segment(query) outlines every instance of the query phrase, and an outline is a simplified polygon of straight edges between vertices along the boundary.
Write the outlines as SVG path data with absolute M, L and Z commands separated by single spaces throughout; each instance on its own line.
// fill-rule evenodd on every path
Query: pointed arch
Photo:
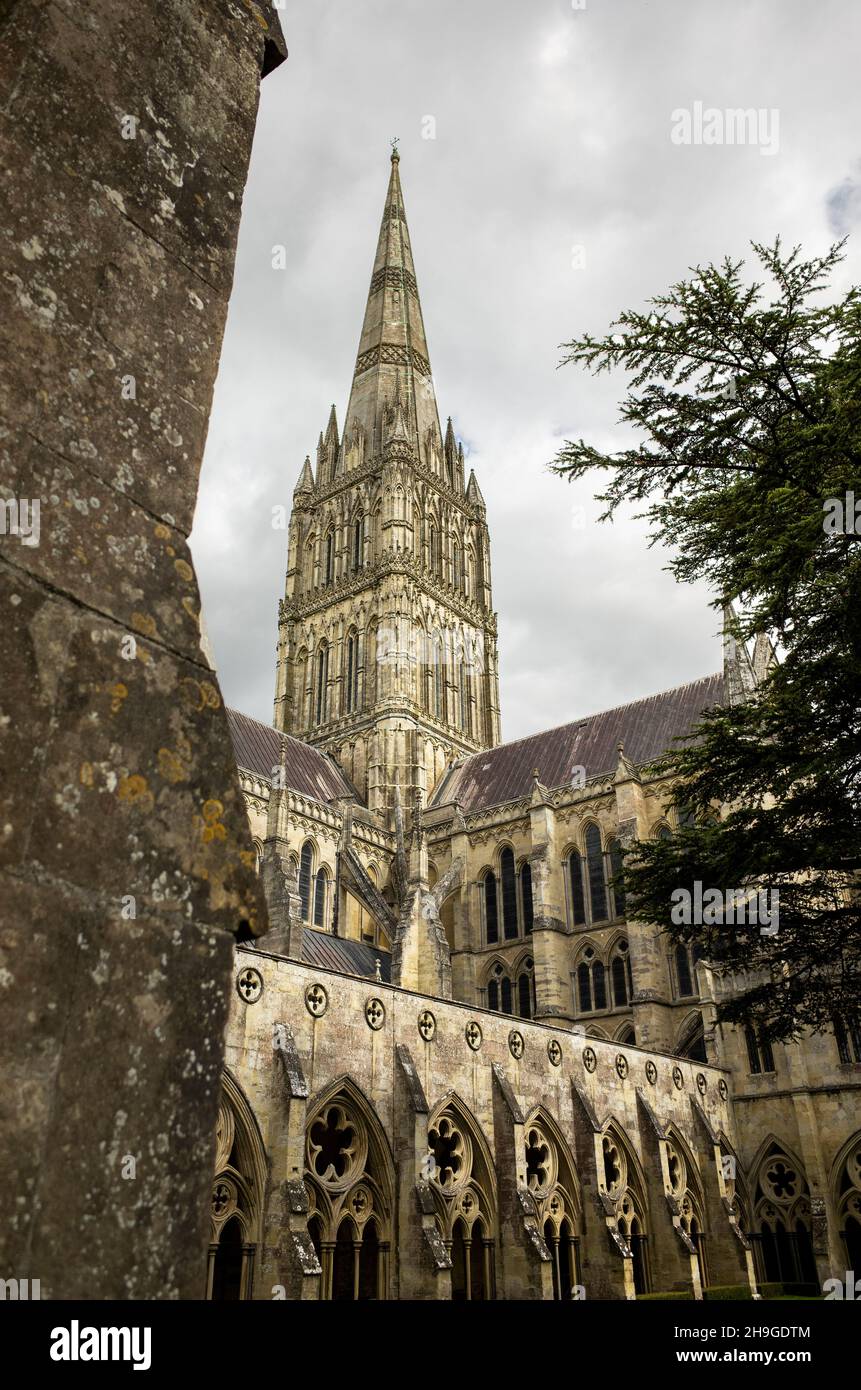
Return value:
M 861 1270 L 861 1130 L 858 1130 L 839 1150 L 832 1165 L 829 1183 L 838 1223 L 838 1230 L 845 1249 L 848 1269 Z
M 759 1279 L 763 1282 L 816 1283 L 817 1279 L 811 1239 L 810 1191 L 805 1168 L 790 1147 L 772 1135 L 763 1140 L 751 1169 L 752 1221 L 751 1241 L 754 1247 Z
M 374 1105 L 351 1077 L 343 1076 L 329 1083 L 309 1105 L 305 1134 L 305 1185 L 309 1203 L 308 1228 L 322 1268 L 321 1299 L 340 1301 L 387 1298 L 395 1187 L 395 1171 L 391 1148 Z
M 582 1197 L 579 1177 L 573 1155 L 556 1121 L 544 1106 L 538 1106 L 530 1114 L 524 1127 L 527 1186 L 536 1204 L 539 1225 L 551 1254 L 554 1298 L 562 1302 L 570 1299 L 573 1286 L 580 1284 L 581 1267 L 579 1247 L 582 1234 Z
M 218 1301 L 249 1300 L 252 1293 L 255 1252 L 262 1238 L 262 1220 L 268 1165 L 260 1128 L 249 1102 L 235 1077 L 226 1068 L 222 1074 L 222 1092 L 216 1131 L 216 1151 L 210 1215 L 210 1245 L 207 1273 L 206 1298 Z
M 428 1147 L 435 1160 L 429 1176 L 439 1233 L 452 1259 L 452 1301 L 488 1300 L 495 1297 L 495 1253 L 498 1236 L 498 1211 L 495 1171 L 490 1148 L 479 1124 L 468 1108 L 455 1092 L 449 1092 L 433 1109 L 428 1120 Z

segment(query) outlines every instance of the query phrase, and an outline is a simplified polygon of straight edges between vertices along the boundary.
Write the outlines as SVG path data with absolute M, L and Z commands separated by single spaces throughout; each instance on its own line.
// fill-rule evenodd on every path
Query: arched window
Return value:
M 469 692 L 469 675 L 466 661 L 461 661 L 459 678 L 460 688 L 460 699 L 461 727 L 467 734 L 471 733 L 471 708 Z
M 578 1004 L 580 1012 L 591 1012 L 607 1009 L 606 973 L 603 963 L 597 958 L 594 950 L 590 947 L 584 952 L 584 956 L 577 970 L 577 982 Z
M 433 711 L 436 718 L 440 719 L 444 718 L 444 684 L 443 649 L 440 635 L 436 632 L 433 638 L 432 655 Z
M 695 972 L 696 965 L 703 957 L 702 947 L 698 942 L 690 946 L 680 943 L 676 946 L 674 954 L 676 973 L 676 991 L 677 997 L 686 997 L 698 995 L 698 991 Z
M 437 575 L 439 571 L 440 551 L 440 540 L 439 533 L 435 525 L 431 524 L 429 528 L 429 562 L 430 570 L 433 575 Z
M 622 940 L 617 945 L 611 963 L 611 975 L 613 1002 L 615 1007 L 626 1007 L 630 1002 L 632 997 L 630 960 L 627 941 Z
M 533 932 L 534 916 L 534 910 L 532 892 L 532 883 L 531 866 L 527 860 L 521 865 L 520 874 L 522 917 L 525 935 Z
M 605 973 L 604 964 L 600 961 L 596 961 L 592 966 L 593 988 L 594 1006 L 596 1010 L 607 1009 L 607 999 Z
M 364 514 L 354 520 L 352 536 L 352 567 L 355 572 L 363 568 L 364 557 L 365 521 Z
M 613 840 L 610 845 L 609 850 L 610 869 L 612 880 L 612 891 L 615 913 L 615 917 L 625 917 L 626 907 L 623 873 L 623 853 L 621 843 L 617 840 Z
M 499 938 L 497 899 L 497 889 L 496 878 L 493 872 L 489 871 L 485 876 L 484 882 L 485 934 L 487 944 L 495 944 Z
M 300 901 L 300 911 L 302 922 L 310 922 L 311 904 L 311 882 L 313 855 L 313 847 L 310 841 L 306 841 L 302 849 L 300 863 L 298 884 Z
M 322 867 L 316 873 L 314 899 L 314 925 L 321 928 L 326 927 L 326 906 L 328 877 L 326 869 Z
M 518 934 L 517 901 L 515 864 L 513 852 L 509 846 L 504 846 L 500 856 L 500 867 L 502 890 L 502 908 L 504 935 L 506 939 L 516 938 Z
M 210 1208 L 210 1240 L 206 1287 L 206 1299 L 225 1301 L 248 1300 L 252 1295 L 254 1257 L 259 1233 L 260 1207 L 265 1180 L 266 1161 L 247 1104 L 232 1079 L 226 1077 L 223 1082 L 221 1102 L 215 1134 L 216 1156 Z
M 494 1299 L 494 1251 L 497 1226 L 495 1176 L 486 1142 L 463 1108 L 453 1099 L 431 1116 L 428 1126 L 428 1147 L 435 1161 L 430 1174 L 429 1184 L 434 1203 L 439 1233 L 451 1261 L 451 1298 L 453 1302 Z
M 580 1012 L 592 1012 L 591 972 L 588 964 L 584 961 L 578 966 L 577 975 L 578 999 L 578 1007 Z
M 517 978 L 518 1006 L 518 1012 L 521 1018 L 532 1018 L 534 1013 L 535 998 L 534 991 L 534 962 L 530 956 L 523 963 Z
M 452 572 L 453 586 L 457 589 L 461 589 L 461 562 L 459 546 L 455 542 L 452 552 Z
M 312 536 L 308 541 L 305 547 L 303 568 L 304 576 L 304 585 L 305 589 L 312 589 L 314 582 L 316 537 Z
M 325 539 L 324 578 L 324 584 L 328 585 L 332 583 L 334 576 L 334 531 L 329 531 Z
M 309 1201 L 308 1230 L 321 1266 L 319 1297 L 324 1300 L 361 1301 L 386 1299 L 388 1290 L 388 1252 L 392 1236 L 391 1219 L 394 1197 L 394 1177 L 385 1137 L 377 1121 L 348 1084 L 323 1104 L 310 1119 L 306 1131 L 304 1181 Z
M 347 637 L 344 697 L 344 708 L 347 713 L 354 712 L 358 707 L 359 641 L 357 632 L 353 632 Z
M 506 1014 L 511 1015 L 513 1011 L 512 1004 L 512 981 L 505 975 L 500 982 L 501 996 L 501 1011 Z
M 749 1064 L 749 1069 L 751 1074 L 774 1072 L 775 1066 L 772 1047 L 770 1041 L 762 1037 L 758 1031 L 751 1025 L 747 1025 L 744 1030 Z
M 803 1171 L 788 1154 L 772 1144 L 762 1162 L 754 1189 L 754 1241 L 759 1279 L 764 1282 L 818 1283 L 810 1236 L 811 1216 L 809 1187 Z
M 584 925 L 586 921 L 582 861 L 579 853 L 576 849 L 571 851 L 569 858 L 569 865 L 571 900 L 573 921 L 574 925 Z
M 833 1021 L 834 1032 L 837 1045 L 839 1060 L 843 1064 L 861 1063 L 861 1022 L 856 1016 L 845 1019 L 836 1016 Z
M 607 897 L 604 868 L 604 859 L 599 828 L 595 823 L 591 823 L 586 830 L 585 842 L 589 888 L 591 918 L 593 922 L 607 920 Z
M 665 841 L 672 839 L 672 833 L 670 827 L 664 823 L 659 826 L 656 837 L 658 840 Z
M 324 642 L 320 647 L 317 654 L 315 707 L 316 724 L 321 724 L 325 722 L 328 716 L 328 663 L 329 651 L 328 644 Z

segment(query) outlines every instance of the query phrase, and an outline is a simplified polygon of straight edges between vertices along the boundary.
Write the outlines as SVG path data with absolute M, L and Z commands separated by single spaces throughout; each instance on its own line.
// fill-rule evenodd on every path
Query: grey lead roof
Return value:
M 698 681 L 473 755 L 454 766 L 442 778 L 428 803 L 433 808 L 456 800 L 465 812 L 474 812 L 523 797 L 531 791 L 534 769 L 543 785 L 552 789 L 572 780 L 575 768 L 582 767 L 585 781 L 614 771 L 619 760 L 618 745 L 622 742 L 626 756 L 636 765 L 647 763 L 670 749 L 674 741 L 692 729 L 705 709 L 723 702 L 724 675 L 714 674 Z
M 280 735 L 275 729 L 228 707 L 226 712 L 237 765 L 271 782 L 273 768 L 279 765 L 281 738 L 285 739 L 287 785 L 292 791 L 325 803 L 347 796 L 361 803 L 356 789 L 329 755 L 289 735 Z

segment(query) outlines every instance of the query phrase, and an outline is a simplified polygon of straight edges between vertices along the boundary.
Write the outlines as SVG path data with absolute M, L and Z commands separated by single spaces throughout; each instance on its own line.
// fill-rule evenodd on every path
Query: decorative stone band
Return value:
M 399 219 L 406 222 L 404 208 L 399 203 L 391 202 L 386 205 L 383 216 L 384 220 L 389 219 Z
M 414 349 L 407 349 L 406 345 L 382 343 L 364 352 L 357 358 L 354 376 L 357 376 L 379 363 L 404 366 L 411 365 L 416 371 L 425 376 L 432 375 L 429 361 Z
M 399 289 L 404 288 L 417 299 L 418 295 L 417 283 L 415 277 L 403 267 L 384 267 L 373 275 L 370 284 L 370 294 L 375 293 L 385 286 Z

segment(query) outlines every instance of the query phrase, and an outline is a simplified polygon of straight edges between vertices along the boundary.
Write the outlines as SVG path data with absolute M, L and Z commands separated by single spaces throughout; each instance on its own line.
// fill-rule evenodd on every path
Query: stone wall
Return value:
M 719 1157 L 720 1140 L 731 1150 L 735 1143 L 731 1096 L 721 1070 L 596 1040 L 574 1033 L 299 964 L 248 946 L 236 952 L 225 1064 L 248 1105 L 268 1174 L 265 1193 L 259 1192 L 254 1297 L 271 1298 L 274 1286 L 284 1285 L 290 1297 L 314 1297 L 315 1272 L 284 1232 L 306 1226 L 298 1188 L 304 1172 L 306 1123 L 324 1098 L 345 1086 L 365 1103 L 394 1166 L 398 1236 L 392 1240 L 390 1297 L 446 1298 L 448 1273 L 431 1262 L 422 1225 L 427 1184 L 421 1181 L 430 1121 L 444 1104 L 455 1102 L 474 1123 L 474 1143 L 486 1145 L 493 1171 L 498 1231 L 496 1290 L 500 1298 L 546 1297 L 547 1259 L 532 1241 L 529 1210 L 519 1196 L 525 1187 L 524 1124 L 539 1111 L 560 1137 L 577 1169 L 582 1207 L 581 1269 L 587 1297 L 632 1297 L 630 1263 L 613 1239 L 616 1215 L 608 1195 L 601 1147 L 606 1134 L 626 1150 L 632 1190 L 636 1189 L 654 1257 L 654 1287 L 693 1287 L 691 1259 L 674 1221 L 663 1148 L 671 1141 L 688 1154 L 689 1180 L 705 1210 L 724 1283 L 747 1279 L 746 1253 L 728 1218 Z M 428 1010 L 434 1017 L 431 1037 L 420 1020 Z
M 199 648 L 199 594 L 187 544 L 231 284 L 241 204 L 256 116 L 260 76 L 286 56 L 277 18 L 267 4 L 149 0 L 130 7 L 111 0 L 15 0 L 0 7 L 0 119 L 5 207 L 0 309 L 0 500 L 3 504 L 0 751 L 4 775 L 0 813 L 0 980 L 3 996 L 2 1186 L 7 1204 L 0 1241 L 0 1275 L 40 1279 L 43 1298 L 199 1297 L 233 932 L 265 930 L 266 923 L 218 685 Z

